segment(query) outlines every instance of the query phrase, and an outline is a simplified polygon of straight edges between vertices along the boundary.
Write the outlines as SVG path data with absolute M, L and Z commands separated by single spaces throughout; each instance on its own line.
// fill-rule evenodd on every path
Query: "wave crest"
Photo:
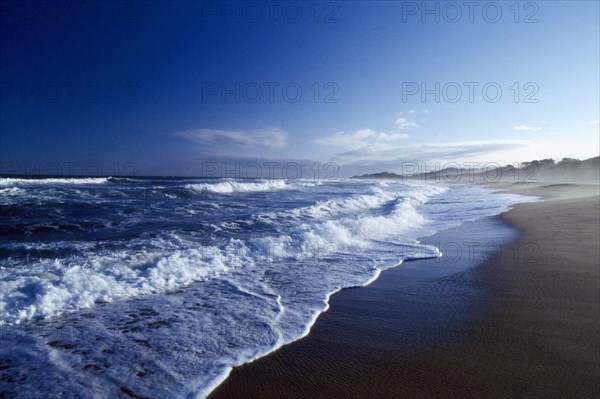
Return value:
M 291 187 L 283 180 L 260 180 L 262 181 L 250 182 L 228 181 L 224 181 L 217 183 L 201 183 L 189 184 L 185 186 L 186 188 L 196 192 L 207 192 L 219 194 L 229 194 L 237 192 L 254 192 L 271 191 L 285 189 Z
M 75 178 L 77 177 L 69 178 L 31 178 L 33 179 L 23 178 L 1 177 L 0 180 L 0 186 L 7 186 L 30 185 L 43 185 L 66 184 L 73 184 L 77 185 L 82 184 L 103 184 L 109 181 L 109 178 L 104 177 L 100 178 Z

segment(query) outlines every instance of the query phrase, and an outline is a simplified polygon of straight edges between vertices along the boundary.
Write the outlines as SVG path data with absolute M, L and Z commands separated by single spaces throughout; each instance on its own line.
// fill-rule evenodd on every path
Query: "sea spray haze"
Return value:
M 6 393 L 26 392 L 77 397 L 86 393 L 109 397 L 121 391 L 139 395 L 165 397 L 208 393 L 234 366 L 255 358 L 307 334 L 318 314 L 326 309 L 329 295 L 342 288 L 367 284 L 382 271 L 407 259 L 441 256 L 436 247 L 418 245 L 417 237 L 463 221 L 498 213 L 515 199 L 504 195 L 489 196 L 484 188 L 395 182 L 355 181 L 95 178 L 91 179 L 30 179 L 2 178 L 0 188 L 3 217 L 1 224 L 1 357 L 9 365 L 1 371 Z

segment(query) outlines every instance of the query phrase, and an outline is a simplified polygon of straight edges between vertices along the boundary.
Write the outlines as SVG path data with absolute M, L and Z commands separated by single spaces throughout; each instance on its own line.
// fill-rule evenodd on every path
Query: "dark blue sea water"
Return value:
M 1 392 L 8 397 L 125 397 L 133 395 L 156 398 L 204 396 L 226 377 L 233 366 L 248 362 L 307 334 L 318 315 L 327 309 L 329 295 L 345 287 L 367 285 L 382 271 L 407 259 L 443 256 L 436 247 L 420 245 L 416 238 L 471 220 L 500 213 L 517 200 L 516 196 L 491 194 L 489 190 L 474 186 L 364 181 L 151 179 L 147 178 L 30 179 L 0 178 L 0 360 Z

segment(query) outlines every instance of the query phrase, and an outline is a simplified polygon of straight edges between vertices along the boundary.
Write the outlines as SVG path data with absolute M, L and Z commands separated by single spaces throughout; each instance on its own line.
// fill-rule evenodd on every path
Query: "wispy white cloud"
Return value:
M 402 118 L 398 118 L 395 122 L 396 126 L 400 129 L 414 128 L 418 128 L 419 126 L 416 122 Z
M 395 122 L 397 129 L 396 131 L 382 132 L 378 132 L 368 128 L 358 130 L 351 132 L 338 132 L 334 134 L 314 139 L 313 142 L 317 144 L 344 147 L 354 149 L 368 146 L 372 148 L 384 149 L 392 147 L 393 143 L 408 138 L 408 134 L 398 131 L 410 128 L 416 128 L 420 126 L 413 121 L 405 118 L 398 118 Z
M 593 125 L 598 125 L 600 124 L 600 120 L 596 119 L 597 120 L 593 120 L 589 123 Z
M 542 127 L 538 126 L 530 125 L 518 125 L 513 127 L 513 129 L 517 131 L 528 132 L 526 131 L 532 132 L 536 132 L 542 130 Z
M 485 141 L 471 141 L 440 143 L 433 142 L 408 145 L 374 145 L 364 146 L 337 154 L 337 160 L 341 163 L 361 165 L 375 165 L 396 164 L 400 162 L 421 162 L 472 159 L 490 154 L 522 148 L 531 142 L 523 140 L 489 140 Z
M 285 146 L 287 141 L 287 132 L 280 129 L 272 128 L 274 129 L 268 129 L 248 131 L 237 131 L 210 129 L 202 129 L 181 131 L 175 134 L 179 136 L 202 144 L 223 147 L 254 147 L 281 148 Z
M 384 133 L 386 132 L 376 132 L 371 129 L 362 129 L 349 133 L 343 132 L 339 132 L 332 135 L 322 137 L 314 140 L 316 144 L 340 146 L 343 147 L 358 148 L 369 145 L 379 145 L 383 143 L 389 143 L 408 138 L 408 135 L 404 133 L 394 132 Z
M 411 109 L 406 112 L 411 115 L 419 113 L 424 113 L 426 114 L 431 112 L 430 110 L 426 109 L 417 110 L 415 109 Z

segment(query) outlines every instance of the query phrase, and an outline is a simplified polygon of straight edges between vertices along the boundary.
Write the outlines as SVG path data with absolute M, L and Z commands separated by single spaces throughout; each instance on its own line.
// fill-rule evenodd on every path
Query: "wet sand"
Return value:
M 440 259 L 409 262 L 385 272 L 371 286 L 340 291 L 331 298 L 329 311 L 320 316 L 308 336 L 249 364 L 234 369 L 229 378 L 211 394 L 209 398 L 301 398 L 510 397 L 579 398 L 598 397 L 600 385 L 600 232 L 600 204 L 597 185 L 507 184 L 496 187 L 525 194 L 544 196 L 545 201 L 518 205 L 500 217 L 484 219 L 436 234 L 422 242 L 440 246 L 446 255 Z

